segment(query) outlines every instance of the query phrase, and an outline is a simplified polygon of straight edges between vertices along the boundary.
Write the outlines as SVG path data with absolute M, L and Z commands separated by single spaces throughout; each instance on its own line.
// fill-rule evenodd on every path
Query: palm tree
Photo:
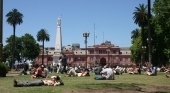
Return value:
M 134 19 L 134 23 L 137 24 L 138 24 L 138 26 L 142 28 L 142 33 L 141 34 L 142 40 L 141 40 L 142 42 L 142 46 L 144 46 L 144 26 L 145 28 L 148 24 L 148 16 L 147 9 L 147 5 L 141 4 L 139 4 L 139 7 L 135 7 L 136 10 L 135 11 L 133 14 L 134 14 L 133 19 Z M 144 58 L 143 60 L 144 54 L 142 50 L 141 59 L 142 64 L 144 60 Z
M 43 43 L 42 57 L 42 66 L 44 63 L 44 41 L 49 41 L 50 40 L 50 36 L 47 31 L 48 30 L 42 29 L 39 31 L 38 30 L 37 37 L 37 41 L 42 41 Z
M 16 25 L 19 24 L 19 26 L 22 22 L 23 23 L 22 17 L 23 19 L 23 14 L 21 13 L 16 9 L 11 9 L 13 10 L 6 14 L 8 15 L 6 15 L 7 19 L 6 22 L 12 26 L 13 26 L 13 40 L 12 53 L 12 58 L 11 67 L 14 67 L 12 65 L 14 61 L 15 53 L 14 54 L 15 46 L 15 37 Z
M 137 28 L 131 32 L 131 39 L 134 39 L 138 37 L 139 35 L 139 29 Z

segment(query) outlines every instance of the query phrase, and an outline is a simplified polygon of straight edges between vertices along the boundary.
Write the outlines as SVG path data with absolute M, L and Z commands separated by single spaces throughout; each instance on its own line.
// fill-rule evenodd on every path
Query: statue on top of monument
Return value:
M 61 19 L 62 18 L 58 17 L 57 26 L 61 26 Z

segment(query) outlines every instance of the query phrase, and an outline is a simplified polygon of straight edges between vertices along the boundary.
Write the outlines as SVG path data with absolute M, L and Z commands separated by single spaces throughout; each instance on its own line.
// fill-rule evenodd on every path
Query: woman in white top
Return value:
M 58 65 L 57 74 L 60 70 L 62 65 L 61 66 L 62 56 L 60 56 L 58 61 Z

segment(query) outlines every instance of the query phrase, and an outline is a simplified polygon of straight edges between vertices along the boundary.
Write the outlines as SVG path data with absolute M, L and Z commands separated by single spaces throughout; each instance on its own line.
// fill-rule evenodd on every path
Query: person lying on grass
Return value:
M 58 76 L 54 76 L 50 77 L 52 78 L 52 80 L 48 80 L 48 76 L 49 77 L 48 75 L 45 80 L 40 80 L 32 81 L 20 82 L 15 79 L 13 80 L 14 86 L 15 87 L 22 87 L 35 86 L 53 86 L 64 85 L 64 84 L 61 79 L 60 76 L 56 75 Z
M 80 73 L 77 73 L 74 68 L 69 68 L 68 72 L 66 76 L 68 77 L 73 76 L 83 77 L 86 76 L 90 76 L 89 71 L 88 69 L 82 69 Z

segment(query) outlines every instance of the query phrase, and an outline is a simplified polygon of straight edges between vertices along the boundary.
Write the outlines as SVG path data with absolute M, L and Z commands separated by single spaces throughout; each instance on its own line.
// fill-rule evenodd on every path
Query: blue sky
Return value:
M 23 24 L 19 25 L 17 25 L 16 30 L 16 36 L 21 36 L 25 34 L 26 33 L 32 34 L 36 40 L 36 35 L 39 30 L 43 28 L 47 30 L 50 35 L 50 40 L 49 42 L 45 42 L 45 47 L 54 47 L 55 45 L 56 34 L 57 24 L 57 18 L 61 15 L 62 15 L 61 20 L 62 38 L 63 42 L 63 46 L 70 45 L 72 45 L 72 43 L 80 43 L 80 47 L 85 47 L 83 33 L 85 31 L 89 31 L 90 35 L 88 39 L 88 46 L 90 46 L 94 45 L 94 22 L 95 24 L 95 29 L 97 38 L 95 40 L 96 44 L 100 44 L 104 41 L 108 40 L 109 41 L 113 44 L 117 46 L 123 47 L 127 47 L 131 46 L 131 31 L 138 27 L 135 23 L 134 25 L 133 17 L 133 13 L 135 9 L 135 7 L 142 3 L 147 4 L 147 0 L 4 0 L 4 8 L 3 13 L 4 11 L 3 26 L 3 41 L 5 46 L 5 42 L 6 38 L 13 34 L 13 28 L 6 22 L 6 18 L 7 19 L 5 15 L 14 8 L 15 8 L 24 15 L 23 22 Z M 40 41 L 39 44 L 43 44 Z M 154 0 L 152 0 L 153 3 Z

